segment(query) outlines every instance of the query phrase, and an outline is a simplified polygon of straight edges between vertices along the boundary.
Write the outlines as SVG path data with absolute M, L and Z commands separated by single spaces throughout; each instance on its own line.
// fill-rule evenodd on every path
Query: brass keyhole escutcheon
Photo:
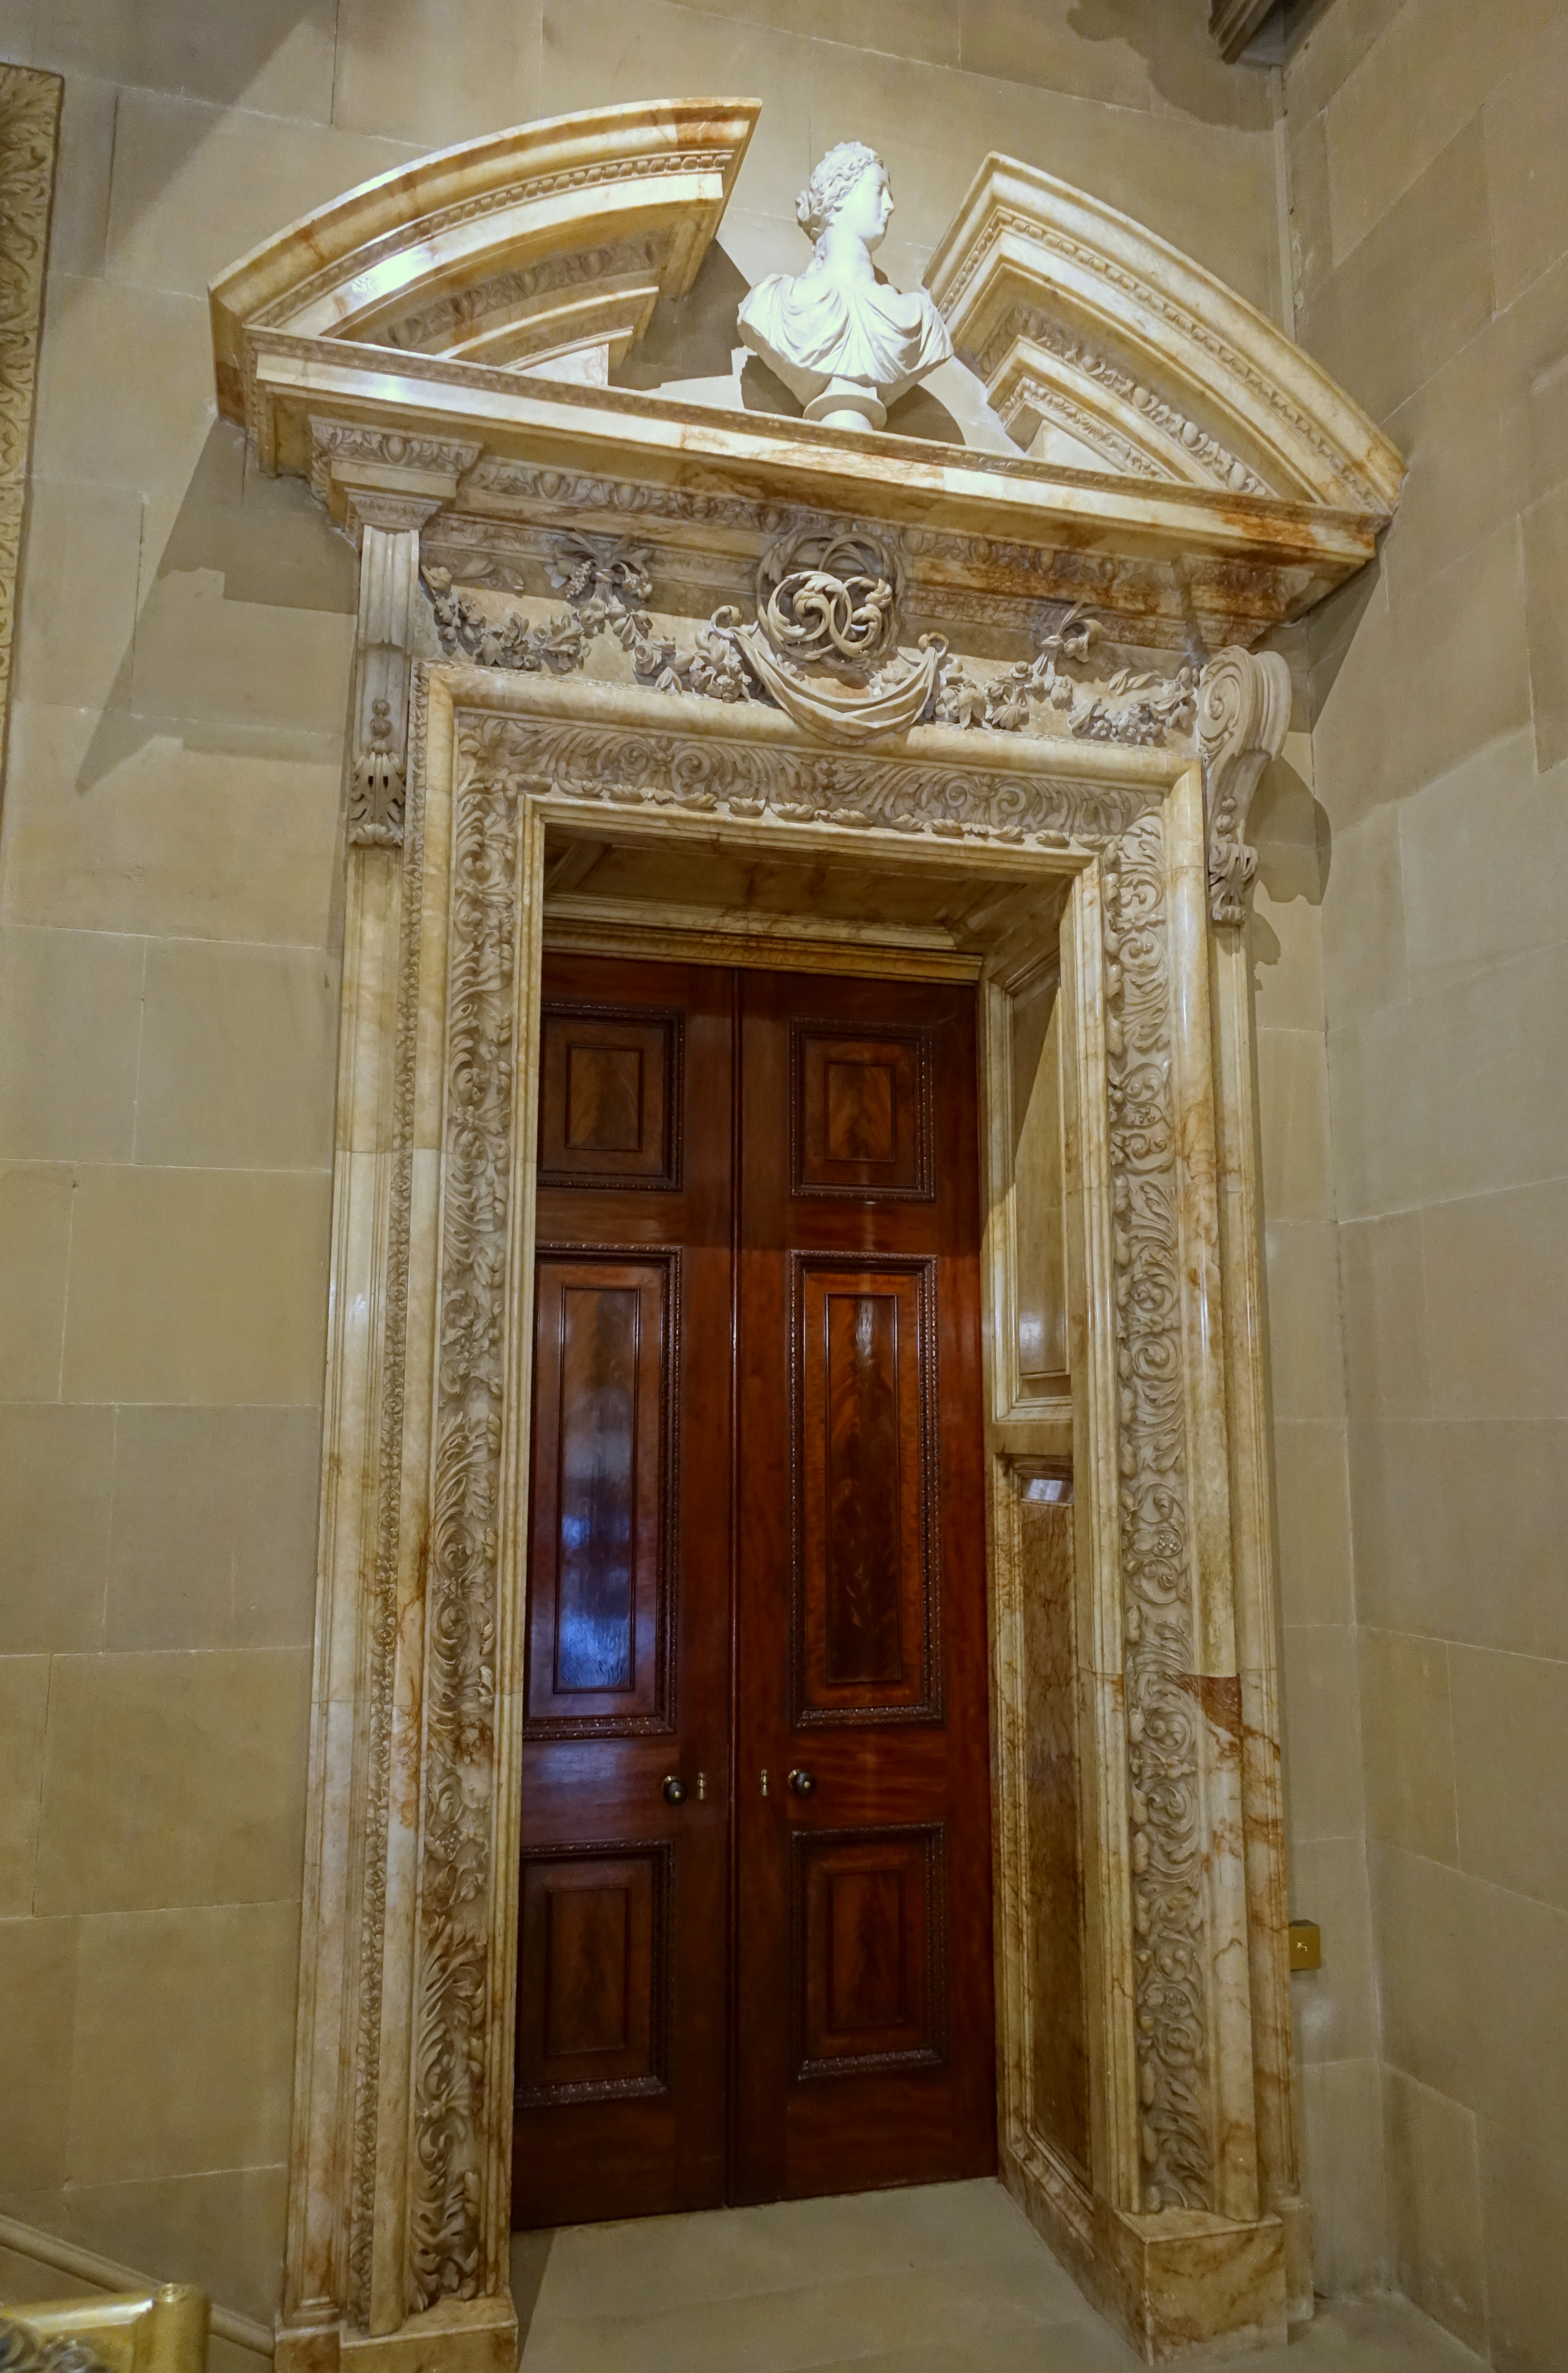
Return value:
M 677 1806 L 685 1801 L 687 1791 L 685 1782 L 677 1774 L 669 1774 L 662 1780 L 661 1794 L 670 1805 Z
M 808 1798 L 814 1793 L 816 1786 L 815 1777 L 809 1770 L 799 1768 L 790 1771 L 788 1776 L 788 1784 L 792 1794 L 801 1798 Z

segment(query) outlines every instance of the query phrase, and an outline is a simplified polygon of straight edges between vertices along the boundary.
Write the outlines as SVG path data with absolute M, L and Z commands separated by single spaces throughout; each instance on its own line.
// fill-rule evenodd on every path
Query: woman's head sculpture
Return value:
M 824 155 L 797 201 L 797 220 L 814 246 L 811 263 L 801 275 L 771 275 L 750 291 L 738 310 L 742 339 L 803 403 L 807 418 L 839 427 L 882 427 L 887 406 L 953 352 L 946 329 L 926 292 L 901 293 L 880 279 L 871 259 L 884 236 L 894 206 L 884 164 L 863 142 L 847 140 Z
M 802 228 L 816 246 L 855 198 L 864 202 L 854 208 L 853 230 L 870 246 L 880 243 L 893 208 L 884 164 L 875 152 L 859 140 L 838 143 L 823 157 L 796 202 L 796 216 Z M 868 236 L 861 220 L 876 225 Z M 871 186 L 862 192 L 861 184 L 870 179 Z

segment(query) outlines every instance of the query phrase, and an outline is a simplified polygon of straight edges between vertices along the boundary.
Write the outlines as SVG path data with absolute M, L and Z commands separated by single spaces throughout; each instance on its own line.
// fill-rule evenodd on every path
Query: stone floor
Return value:
M 979 2181 L 515 2236 L 512 2283 L 526 2336 L 521 2373 L 1131 2373 L 1139 2361 L 1097 2317 L 996 2181 Z M 1292 2346 L 1290 2373 L 1463 2373 L 1480 2362 L 1400 2299 L 1325 2305 Z M 1278 2350 L 1224 2359 L 1228 2373 L 1281 2367 Z

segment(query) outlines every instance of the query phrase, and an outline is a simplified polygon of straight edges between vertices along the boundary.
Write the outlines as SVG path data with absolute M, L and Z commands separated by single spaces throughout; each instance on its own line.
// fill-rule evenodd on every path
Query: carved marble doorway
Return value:
M 511 2373 L 516 2325 L 507 2290 L 524 1689 L 521 1492 L 529 1455 L 540 976 L 545 945 L 683 963 L 785 936 L 790 963 L 886 974 L 913 951 L 977 987 L 980 1014 L 986 1512 L 1000 2168 L 1060 2258 L 1151 2361 L 1225 2334 L 1279 2338 L 1312 2304 L 1293 2111 L 1276 1649 L 1246 918 L 1247 803 L 1289 721 L 1289 670 L 1251 648 L 1365 565 L 1398 497 L 1399 457 L 1308 357 L 1203 269 L 1102 202 L 1013 159 L 989 158 L 927 269 L 930 298 L 1013 442 L 965 448 L 612 383 L 613 366 L 692 282 L 730 195 L 760 103 L 692 98 L 529 124 L 399 169 L 257 249 L 213 287 L 217 395 L 265 470 L 304 476 L 360 553 L 360 610 L 345 785 L 347 878 L 317 1646 L 280 2373 L 384 2356 L 391 2373 Z M 1055 1028 L 1067 1340 L 1054 1344 L 1020 1252 L 1045 1201 L 1026 1111 Z M 860 586 L 881 640 L 845 664 Z M 790 607 L 816 577 L 829 581 L 816 631 Z M 1070 2049 L 1045 2005 L 1082 2001 Z
M 397 2174 L 425 2332 L 449 2328 L 489 2361 L 505 2351 L 524 1686 L 522 1489 L 529 1454 L 541 986 L 545 947 L 673 961 L 764 955 L 778 965 L 975 981 L 979 1008 L 988 1579 L 1000 2157 L 1004 2178 L 1094 2297 L 1152 2349 L 1227 2300 L 1232 2329 L 1284 2328 L 1289 2047 L 1277 1864 L 1246 1858 L 1275 1768 L 1242 1755 L 1240 1710 L 1258 1686 L 1241 1659 L 1268 1653 L 1256 1545 L 1266 1484 L 1248 1293 L 1257 1294 L 1245 976 L 1211 934 L 1204 779 L 1178 751 L 988 746 L 951 734 L 928 759 L 845 758 L 812 802 L 812 748 L 772 714 L 599 685 L 587 723 L 578 686 L 458 664 L 415 670 L 413 758 L 401 848 L 363 848 L 351 871 L 328 1495 L 329 1624 L 359 1621 L 365 1570 L 387 1572 L 389 1627 L 370 1642 L 372 1689 L 349 1732 L 386 1755 L 381 2002 L 396 1981 L 412 2049 L 383 2064 L 377 2130 L 410 2138 Z M 1020 1270 L 1018 1100 L 1043 1058 L 1041 1001 L 1055 1002 L 1068 1321 L 1064 1372 L 1042 1363 L 1037 1296 Z M 1218 699 L 1211 774 L 1259 761 L 1268 716 Z M 901 826 L 939 788 L 947 835 Z M 1082 2045 L 1055 2049 L 1066 2000 L 1077 2003 Z M 987 824 L 1000 803 L 1032 836 L 1004 840 Z

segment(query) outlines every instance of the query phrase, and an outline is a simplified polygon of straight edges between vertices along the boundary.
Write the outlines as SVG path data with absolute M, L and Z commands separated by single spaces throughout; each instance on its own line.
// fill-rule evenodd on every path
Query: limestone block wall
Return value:
M 1312 2205 L 1315 2283 L 1329 2295 L 1386 2281 L 1387 2251 L 1352 1577 L 1341 1302 L 1324 1017 L 1323 933 L 1329 848 L 1306 726 L 1308 651 L 1304 635 L 1287 637 L 1298 686 L 1294 726 L 1281 760 L 1267 772 L 1249 821 L 1260 860 L 1248 929 L 1255 987 L 1272 1425 L 1281 1622 L 1288 1870 L 1292 1913 L 1319 1923 L 1323 1967 L 1293 1978 L 1304 2189 Z
M 158 2274 L 198 2278 L 229 2309 L 270 2318 L 281 2250 L 311 1623 L 341 876 L 338 813 L 356 566 L 301 487 L 262 480 L 213 408 L 205 282 L 258 239 L 406 155 L 528 117 L 661 91 L 757 92 L 766 106 L 721 239 L 734 284 L 803 259 L 792 201 L 822 148 L 852 134 L 882 147 L 900 208 L 881 263 L 910 284 L 986 151 L 1000 147 L 1101 193 L 1184 247 L 1278 319 L 1284 301 L 1273 83 L 1217 61 L 1199 0 L 866 0 L 850 15 L 802 0 L 705 9 L 646 0 L 0 0 L 0 55 L 64 76 L 64 112 L 0 855 L 0 2207 Z M 1266 1153 L 1280 1220 L 1272 1269 L 1293 1761 L 1354 1771 L 1354 1689 L 1312 1657 L 1348 1627 L 1338 1307 L 1320 1116 L 1319 861 L 1305 742 L 1281 777 L 1259 936 Z M 1323 2049 L 1372 2065 L 1360 1843 L 1306 1890 L 1344 1938 L 1315 1999 L 1355 2004 Z M 696 307 L 649 368 L 673 377 L 730 369 L 723 307 Z M 1304 1844 L 1360 1835 L 1360 1792 L 1306 1813 Z M 1365 2136 L 1330 2121 L 1312 2149 L 1327 2204 L 1335 2150 Z
M 1410 457 L 1411 476 L 1378 568 L 1331 602 L 1310 628 L 1316 796 L 1324 813 L 1323 953 L 1332 1144 L 1344 1298 L 1354 1603 L 1379 2028 L 1357 2030 L 1337 2069 L 1345 2128 L 1386 2134 L 1389 2264 L 1401 2287 L 1501 2367 L 1560 2365 L 1568 2317 L 1568 2045 L 1561 2015 L 1568 1977 L 1568 1124 L 1562 1085 L 1568 1043 L 1568 19 L 1563 1 L 1338 0 L 1296 51 L 1284 79 L 1300 336 Z M 1333 1688 L 1354 1694 L 1341 1636 Z

